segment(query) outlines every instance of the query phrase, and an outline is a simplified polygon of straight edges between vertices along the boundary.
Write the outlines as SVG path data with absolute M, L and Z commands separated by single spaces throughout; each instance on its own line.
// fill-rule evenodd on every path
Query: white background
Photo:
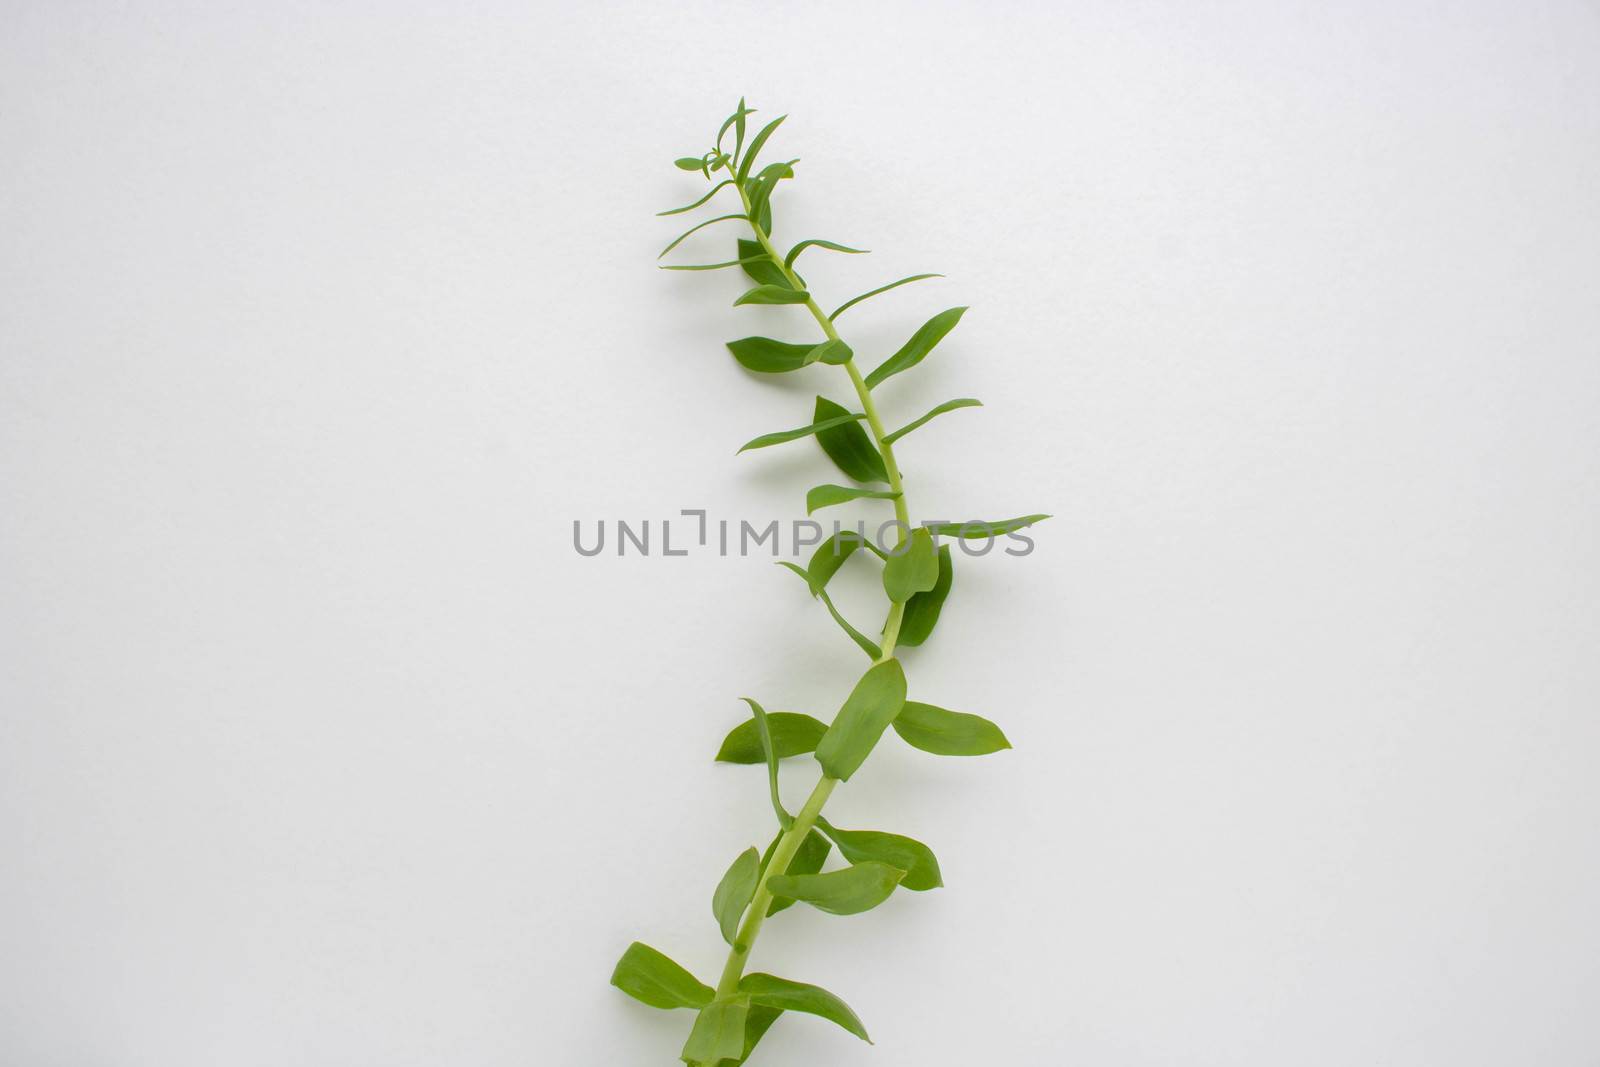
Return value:
M 722 961 L 708 898 L 732 855 L 770 834 L 761 773 L 709 762 L 744 696 L 829 716 L 865 662 L 792 578 L 760 559 L 577 557 L 571 520 L 664 518 L 687 506 L 737 520 L 794 517 L 808 485 L 837 478 L 810 443 L 735 458 L 746 437 L 808 421 L 812 391 L 848 396 L 834 368 L 763 381 L 735 367 L 720 342 L 758 331 L 808 337 L 791 311 L 730 309 L 739 278 L 657 273 L 652 257 L 679 227 L 651 215 L 704 189 L 669 160 L 702 149 L 741 91 L 766 115 L 791 112 L 772 158 L 804 158 L 777 205 L 780 238 L 824 236 L 877 251 L 809 259 L 813 286 L 831 301 L 916 270 L 950 275 L 882 298 L 841 320 L 868 367 L 944 306 L 975 308 L 924 366 L 879 390 L 894 425 L 953 395 L 984 399 L 906 439 L 907 496 L 918 516 L 1052 513 L 1032 557 L 964 562 L 938 635 L 906 658 L 914 696 L 999 719 L 1018 747 L 987 760 L 938 760 L 891 742 L 829 808 L 839 825 L 901 830 L 935 846 L 949 887 L 844 920 L 797 908 L 768 928 L 755 966 L 834 988 L 864 1015 L 877 1049 L 812 1018 L 784 1019 L 756 1060 L 763 1065 L 1590 1065 L 1600 1063 L 1600 625 L 1600 299 L 1600 13 L 1582 2 L 565 5 L 93 4 L 0 2 L 0 1061 L 25 1067 L 668 1065 L 690 1019 L 644 1009 L 605 984 L 616 955 L 640 937 L 711 977 Z M 868 573 L 845 607 L 870 627 Z M 684 250 L 726 259 L 731 230 Z M 810 788 L 812 763 L 786 770 L 792 798 Z

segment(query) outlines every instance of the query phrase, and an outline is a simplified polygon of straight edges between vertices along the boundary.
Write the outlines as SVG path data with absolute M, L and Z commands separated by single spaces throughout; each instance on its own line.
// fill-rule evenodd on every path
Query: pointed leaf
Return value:
M 974 539 L 980 539 L 1000 536 L 1045 520 L 1052 517 L 1046 513 L 1026 516 L 993 522 L 986 521 L 952 522 L 935 524 L 930 528 L 940 536 Z
M 774 752 L 781 759 L 812 752 L 828 727 L 812 716 L 801 713 L 777 711 L 765 713 Z M 753 765 L 765 762 L 757 720 L 753 717 L 740 724 L 727 734 L 715 758 L 716 761 L 744 765 Z
M 868 1033 L 855 1013 L 839 998 L 821 987 L 792 981 L 763 973 L 757 972 L 746 975 L 739 983 L 739 991 L 750 995 L 752 1004 L 812 1014 L 833 1022 L 863 1040 L 871 1043 Z
M 814 553 L 806 569 L 810 584 L 815 589 L 825 588 L 832 577 L 850 556 L 861 547 L 864 539 L 860 533 L 842 531 L 823 542 Z
M 898 636 L 898 645 L 916 647 L 924 643 L 931 634 L 939 618 L 944 603 L 952 586 L 953 572 L 951 549 L 949 545 L 942 545 L 938 552 L 939 575 L 933 588 L 916 594 L 906 603 Z
M 952 711 L 923 703 L 907 701 L 893 724 L 896 731 L 906 742 L 919 749 L 935 754 L 953 756 L 977 756 L 1011 748 L 1009 741 L 997 725 L 977 715 Z
M 727 343 L 727 347 L 740 364 L 750 370 L 760 373 L 786 373 L 805 367 L 820 358 L 816 345 L 786 343 L 763 337 L 748 337 Z
M 868 388 L 874 388 L 890 377 L 920 363 L 933 348 L 954 328 L 966 311 L 967 307 L 956 307 L 937 314 L 923 325 L 903 347 L 865 377 Z
M 779 757 L 769 722 L 769 717 L 759 703 L 748 697 L 742 699 L 750 706 L 756 726 L 763 759 L 767 766 L 771 801 L 777 820 L 785 831 L 793 825 L 793 818 L 782 804 L 779 787 Z
M 963 398 L 946 402 L 937 406 L 924 415 L 903 427 L 885 436 L 884 443 L 891 444 L 920 427 L 939 415 L 956 409 L 982 406 L 981 402 L 975 399 Z
M 676 238 L 658 254 L 658 259 L 669 253 L 683 241 L 699 230 L 716 223 L 732 220 L 744 220 L 742 215 L 733 214 L 718 217 L 699 223 L 683 233 Z
M 610 983 L 643 1003 L 660 1009 L 689 1008 L 699 1009 L 710 1003 L 715 992 L 664 954 L 640 942 L 633 942 L 617 963 Z
M 752 1004 L 746 1018 L 743 1056 L 737 1061 L 723 1061 L 721 1067 L 741 1067 L 748 1060 L 756 1046 L 782 1013 L 780 1009 Z
M 735 266 L 749 266 L 748 262 L 741 259 L 709 264 L 677 265 L 659 265 L 658 269 L 673 271 L 702 271 L 717 270 Z
M 755 893 L 760 875 L 761 857 L 756 848 L 751 847 L 737 857 L 718 884 L 713 896 L 713 913 L 717 920 L 724 940 L 732 946 L 741 916 Z
M 892 603 L 904 603 L 917 593 L 933 589 L 939 578 L 939 562 L 931 534 L 927 528 L 919 527 L 911 532 L 908 543 L 904 540 L 890 555 L 884 566 L 883 585 Z
M 748 150 L 742 158 L 737 174 L 738 181 L 742 182 L 747 178 L 760 151 L 772 134 L 784 120 L 787 116 L 779 116 L 760 130 L 752 141 Z
M 794 289 L 773 259 L 761 245 L 760 241 L 751 241 L 741 237 L 737 242 L 739 250 L 739 262 L 744 265 L 744 272 L 750 276 L 750 280 L 761 285 L 775 285 L 782 289 Z
M 825 432 L 860 419 L 865 416 L 846 412 L 819 421 L 804 427 L 770 433 L 753 439 L 741 447 L 738 452 L 768 447 Z
M 814 874 L 820 871 L 832 849 L 832 843 L 816 829 L 807 834 L 791 860 L 786 871 L 780 873 L 795 875 Z M 798 903 L 792 898 L 775 896 L 768 910 L 769 917 Z M 764 870 L 782 835 L 771 843 L 763 858 Z
M 821 508 L 844 503 L 852 500 L 865 498 L 880 499 L 894 499 L 901 494 L 890 491 L 876 491 L 825 483 L 808 490 L 806 501 L 807 514 L 810 515 Z
M 882 457 L 860 425 L 837 424 L 826 432 L 817 434 L 819 444 L 840 470 L 853 480 L 865 482 L 887 482 L 888 478 Z M 819 422 L 848 414 L 846 408 L 818 395 L 813 418 Z
M 746 217 L 766 232 L 770 233 L 770 201 L 779 181 L 794 178 L 793 164 L 799 160 L 793 160 L 787 163 L 771 164 L 747 184 L 748 213 Z
M 856 249 L 829 241 L 820 239 L 808 239 L 798 243 L 790 249 L 785 258 L 785 267 L 791 268 L 801 253 L 808 247 L 817 247 L 848 254 L 866 254 L 869 250 Z
M 679 169 L 687 171 L 701 171 L 705 166 L 705 159 L 696 157 L 685 157 L 674 160 L 675 166 Z
M 841 365 L 849 361 L 853 356 L 853 350 L 842 340 L 835 338 L 823 342 L 817 346 L 809 356 L 815 360 L 832 365 Z
M 768 880 L 768 885 L 773 893 L 800 900 L 831 914 L 848 915 L 867 911 L 886 900 L 904 875 L 903 871 L 879 862 L 865 862 L 838 871 L 811 875 L 777 875 Z
M 734 183 L 732 179 L 724 179 L 716 184 L 702 197 L 693 203 L 677 208 L 656 213 L 658 217 L 670 216 L 688 212 L 706 203 L 722 189 Z
M 834 620 L 870 659 L 874 661 L 882 657 L 882 648 L 849 623 L 841 614 L 824 588 L 815 584 L 808 571 L 789 561 L 779 561 L 779 565 L 791 571 L 806 581 L 813 596 L 821 599 Z
M 902 667 L 896 659 L 890 658 L 870 668 L 857 683 L 816 750 L 816 757 L 829 777 L 845 781 L 860 767 L 905 702 L 906 682 Z
M 932 278 L 943 277 L 940 273 L 925 273 L 906 277 L 859 295 L 847 301 L 828 316 L 830 321 L 834 320 L 851 307 L 875 296 L 913 282 Z
M 806 291 L 773 285 L 759 285 L 743 293 L 734 303 L 734 306 L 755 305 L 802 304 L 811 298 Z M 812 357 L 809 354 L 822 346 L 810 346 L 808 350 L 808 362 L 821 357 L 821 352 Z
M 715 1001 L 702 1009 L 681 1054 L 681 1059 L 690 1064 L 718 1064 L 725 1059 L 739 1059 L 744 1055 L 746 1022 L 749 1009 L 749 998 L 742 996 L 732 999 Z
M 900 884 L 909 891 L 924 891 L 943 886 L 942 877 L 936 857 L 928 846 L 909 837 L 877 831 L 841 830 L 820 819 L 818 825 L 838 846 L 842 855 L 853 863 L 876 861 L 906 871 Z

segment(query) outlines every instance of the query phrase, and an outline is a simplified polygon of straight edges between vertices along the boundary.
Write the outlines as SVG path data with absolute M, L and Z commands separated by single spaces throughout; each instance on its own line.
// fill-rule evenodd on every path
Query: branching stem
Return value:
M 773 875 L 785 872 L 805 838 L 814 827 L 838 780 L 823 775 L 790 827 L 780 838 L 741 924 L 717 988 L 718 998 L 735 994 L 773 898 L 767 882 Z M 897 463 L 870 390 L 852 358 L 843 363 L 866 418 L 873 439 L 883 461 L 890 490 L 896 494 L 893 501 L 896 518 L 908 536 L 911 528 L 908 508 Z M 805 288 L 774 247 L 769 236 L 751 216 L 750 223 L 754 236 L 768 257 L 795 290 Z M 893 603 L 885 625 L 879 663 L 893 657 L 904 612 L 904 603 Z M 835 327 L 813 298 L 808 297 L 805 304 L 828 340 L 840 340 Z M 746 181 L 734 181 L 748 216 L 752 215 Z

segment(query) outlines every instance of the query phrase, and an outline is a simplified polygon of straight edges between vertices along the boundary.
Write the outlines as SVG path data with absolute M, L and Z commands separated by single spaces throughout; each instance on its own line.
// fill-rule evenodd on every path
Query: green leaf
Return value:
M 814 553 L 806 569 L 810 583 L 814 589 L 825 588 L 832 577 L 850 556 L 861 547 L 864 539 L 860 533 L 842 531 L 823 542 Z
M 785 258 L 784 265 L 790 269 L 801 253 L 808 247 L 817 247 L 848 254 L 866 254 L 869 250 L 857 249 L 821 239 L 808 239 L 798 243 L 790 249 Z
M 820 819 L 818 825 L 838 846 L 842 855 L 853 863 L 876 861 L 904 871 L 905 875 L 900 884 L 909 891 L 924 891 L 943 886 L 942 877 L 936 857 L 929 847 L 909 837 L 878 831 L 841 830 Z
M 997 725 L 977 715 L 951 711 L 924 703 L 907 701 L 893 724 L 896 731 L 906 742 L 917 748 L 934 754 L 953 756 L 973 756 L 987 754 L 1010 748 L 1010 743 Z
M 843 340 L 835 338 L 823 342 L 817 346 L 810 355 L 814 360 L 833 365 L 841 365 L 849 361 L 853 356 L 853 351 Z
M 794 875 L 816 874 L 820 871 L 832 849 L 832 843 L 817 830 L 811 830 L 802 842 L 784 873 Z M 775 896 L 768 910 L 769 917 L 794 905 L 796 901 L 792 898 Z M 763 857 L 764 870 L 782 835 L 778 836 L 771 844 Z
M 658 254 L 658 259 L 670 252 L 683 241 L 696 232 L 701 229 L 719 222 L 734 220 L 743 220 L 744 216 L 736 214 L 722 216 L 701 222 L 681 234 L 675 239 Z
M 779 758 L 769 723 L 769 716 L 755 700 L 746 697 L 742 699 L 751 707 L 764 761 L 768 770 L 771 803 L 780 826 L 787 831 L 793 824 L 793 818 L 782 804 L 779 787 Z
M 859 295 L 847 301 L 829 315 L 829 321 L 834 320 L 849 308 L 875 296 L 913 282 L 932 278 L 943 277 L 940 273 L 925 273 L 906 277 Z
M 881 455 L 861 427 L 852 423 L 837 423 L 826 432 L 817 434 L 819 444 L 839 469 L 850 478 L 863 482 L 887 482 L 888 478 Z M 848 414 L 847 409 L 819 395 L 816 400 L 814 419 L 819 422 Z
M 681 1054 L 681 1059 L 690 1064 L 716 1064 L 725 1059 L 739 1059 L 744 1055 L 746 1019 L 749 1008 L 749 998 L 742 996 L 732 999 L 714 1001 L 702 1009 Z
M 929 527 L 940 536 L 970 539 L 980 539 L 1000 536 L 1032 525 L 1050 518 L 1049 514 L 1036 514 L 993 522 L 983 521 L 937 523 Z
M 778 875 L 769 879 L 768 885 L 772 892 L 802 901 L 830 914 L 849 915 L 867 911 L 886 900 L 904 875 L 903 871 L 882 863 L 866 861 L 838 871 L 809 875 Z
M 749 266 L 747 261 L 741 259 L 710 264 L 678 265 L 659 265 L 657 269 L 675 271 L 702 271 L 717 270 L 735 266 Z
M 767 254 L 759 242 L 742 238 L 736 241 L 739 259 L 746 274 L 758 284 L 776 286 L 782 288 L 793 288 L 788 279 L 775 261 Z
M 761 858 L 757 848 L 751 847 L 737 857 L 720 881 L 714 893 L 712 908 L 724 940 L 732 946 L 736 936 L 740 918 L 753 897 L 760 877 Z
M 685 206 L 656 213 L 658 217 L 670 216 L 688 212 L 706 203 L 722 189 L 730 185 L 734 184 L 732 179 L 724 179 L 713 186 L 711 190 L 698 200 Z
M 772 134 L 784 120 L 787 116 L 779 116 L 760 130 L 752 141 L 748 150 L 741 160 L 737 174 L 737 178 L 741 183 L 747 178 L 760 151 Z
M 896 659 L 891 658 L 870 668 L 858 682 L 816 749 L 816 757 L 828 776 L 845 782 L 862 764 L 905 702 L 906 682 L 902 667 Z
M 906 603 L 898 636 L 898 645 L 911 647 L 920 646 L 931 634 L 937 622 L 953 581 L 951 546 L 941 545 L 938 553 L 939 575 L 933 588 L 916 594 Z
M 743 293 L 735 302 L 733 306 L 754 305 L 802 304 L 809 300 L 809 294 L 802 290 L 795 290 L 791 288 L 772 285 L 759 285 Z M 810 346 L 808 350 L 808 362 L 821 358 L 821 353 L 811 357 L 810 352 L 822 346 Z
M 742 145 L 744 134 L 745 117 L 756 112 L 746 107 L 744 98 L 741 98 L 737 110 L 725 120 L 719 129 L 715 144 L 716 149 L 720 152 L 723 138 L 730 127 L 737 126 L 738 130 L 736 143 L 735 156 L 739 153 L 737 145 Z
M 924 415 L 903 427 L 887 435 L 884 439 L 884 443 L 891 445 L 896 441 L 925 424 L 939 415 L 950 411 L 968 407 L 978 407 L 983 405 L 977 399 L 963 398 L 945 402 L 937 406 Z
M 927 528 L 919 527 L 911 532 L 908 545 L 906 539 L 890 554 L 883 571 L 883 585 L 892 603 L 904 603 L 917 593 L 933 589 L 939 578 L 939 562 L 931 534 Z
M 801 713 L 778 711 L 765 713 L 774 753 L 780 759 L 813 752 L 828 726 L 811 716 Z M 765 756 L 760 737 L 758 720 L 752 717 L 737 726 L 727 734 L 715 758 L 716 761 L 742 765 L 753 765 L 765 762 Z
M 806 499 L 806 508 L 808 516 L 821 508 L 845 503 L 852 500 L 864 498 L 881 499 L 894 499 L 901 494 L 890 491 L 877 491 L 831 484 L 825 484 L 814 487 L 808 491 Z
M 752 1004 L 746 1018 L 743 1056 L 737 1061 L 723 1060 L 721 1067 L 740 1067 L 748 1060 L 756 1046 L 782 1013 L 780 1009 Z
M 933 348 L 954 328 L 966 311 L 967 307 L 956 307 L 937 314 L 918 329 L 903 347 L 865 377 L 868 388 L 874 388 L 888 378 L 920 363 Z
M 674 161 L 676 167 L 682 170 L 689 171 L 700 171 L 706 166 L 704 158 L 690 157 L 683 157 Z
M 794 178 L 793 164 L 799 160 L 793 160 L 786 163 L 771 164 L 749 183 L 747 197 L 749 204 L 747 218 L 755 223 L 765 232 L 770 232 L 770 199 L 779 181 Z
M 633 942 L 625 952 L 617 964 L 611 979 L 612 984 L 630 996 L 650 1006 L 663 1009 L 688 1008 L 700 1009 L 712 1001 L 715 992 L 664 954 L 640 942 Z
M 846 412 L 842 415 L 833 416 L 803 427 L 790 430 L 774 432 L 754 438 L 741 447 L 738 452 L 768 447 L 820 433 L 865 417 L 861 415 Z
M 808 571 L 789 561 L 779 561 L 779 565 L 793 572 L 806 581 L 814 597 L 820 597 L 833 619 L 872 660 L 876 661 L 882 654 L 882 648 L 848 622 L 837 609 L 825 588 L 815 585 Z
M 795 982 L 763 973 L 758 972 L 745 975 L 739 984 L 739 991 L 750 996 L 752 1004 L 815 1015 L 832 1022 L 870 1044 L 868 1033 L 857 1016 L 840 998 L 818 986 Z
M 815 344 L 791 344 L 764 337 L 753 336 L 726 343 L 727 347 L 738 362 L 751 371 L 770 374 L 791 372 L 809 365 L 821 357 Z

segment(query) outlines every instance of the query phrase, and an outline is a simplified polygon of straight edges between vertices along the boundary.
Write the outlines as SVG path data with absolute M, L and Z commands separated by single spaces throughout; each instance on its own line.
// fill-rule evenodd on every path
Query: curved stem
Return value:
M 838 781 L 823 775 L 790 828 L 780 837 L 737 934 L 715 994 L 721 999 L 735 994 L 747 963 L 773 898 L 767 882 L 773 875 L 785 872 L 804 839 L 810 833 Z M 900 471 L 869 388 L 851 357 L 843 363 L 864 413 L 871 435 L 882 458 L 890 490 L 896 494 L 893 501 L 896 518 L 908 537 L 911 526 Z M 795 290 L 805 288 L 776 251 L 769 236 L 753 217 L 748 220 L 762 249 Z M 904 613 L 904 603 L 893 603 L 886 622 L 879 663 L 893 657 Z M 828 340 L 839 340 L 837 330 L 813 298 L 808 297 L 805 304 Z M 750 203 L 744 181 L 734 182 L 749 217 Z

